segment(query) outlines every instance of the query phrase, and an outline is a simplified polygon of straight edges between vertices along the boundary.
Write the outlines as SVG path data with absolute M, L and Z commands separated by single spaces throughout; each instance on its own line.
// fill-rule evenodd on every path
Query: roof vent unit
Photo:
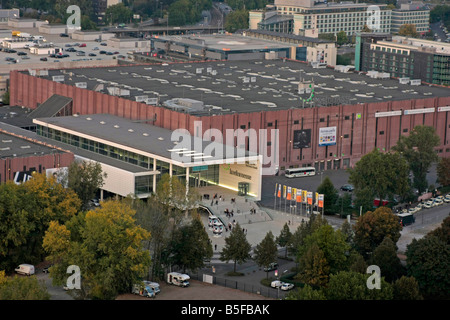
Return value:
M 355 66 L 349 65 L 336 65 L 335 70 L 342 73 L 349 73 L 355 70 Z
M 410 80 L 410 85 L 418 86 L 421 85 L 421 79 L 414 79 Z
M 87 87 L 87 82 L 79 82 L 75 83 L 75 85 L 77 88 L 81 88 L 86 89 Z
M 57 76 L 52 76 L 52 81 L 57 82 L 64 82 L 65 76 L 63 75 L 59 75 Z
M 298 94 L 300 94 L 311 93 L 314 88 L 314 82 L 310 81 L 302 81 L 298 83 Z
M 399 83 L 402 84 L 408 84 L 410 82 L 410 78 L 406 77 L 407 78 L 399 78 Z
M 273 60 L 278 59 L 278 53 L 274 51 L 269 51 L 271 52 L 265 52 L 265 60 Z
M 142 102 L 147 100 L 148 96 L 146 95 L 143 95 L 139 96 L 135 96 L 136 103 L 137 102 Z

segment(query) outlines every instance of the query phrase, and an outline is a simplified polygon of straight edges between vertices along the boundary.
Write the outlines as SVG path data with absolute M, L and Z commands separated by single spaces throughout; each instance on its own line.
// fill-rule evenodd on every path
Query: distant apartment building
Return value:
M 415 25 L 417 33 L 426 33 L 430 28 L 429 24 L 430 14 L 430 9 L 421 2 L 410 2 L 408 3 L 401 3 L 399 9 L 392 10 L 391 27 L 391 33 L 398 33 L 402 25 L 409 24 Z
M 450 44 L 446 43 L 404 37 L 387 34 L 363 33 L 357 35 L 356 39 L 355 62 L 355 70 L 364 72 L 375 71 L 389 73 L 391 77 L 417 79 L 427 83 L 441 85 L 450 85 Z
M 122 3 L 122 0 L 94 0 L 93 2 L 95 15 L 96 15 L 99 20 L 102 21 L 106 20 L 105 13 L 106 15 L 106 9 L 111 6 L 120 3 Z
M 274 5 L 269 7 L 265 10 L 255 11 L 250 11 L 249 18 L 249 28 L 288 33 L 299 35 L 316 36 L 323 33 L 329 33 L 336 34 L 343 31 L 348 35 L 353 35 L 362 30 L 371 20 L 373 13 L 368 8 L 374 4 L 359 3 L 355 3 L 351 1 L 347 1 L 332 3 L 322 0 L 275 0 Z M 388 9 L 386 4 L 376 4 L 379 8 L 379 28 L 376 32 L 391 33 L 391 16 L 392 10 Z
M 19 9 L 0 9 L 0 24 L 7 24 L 10 18 L 11 19 L 16 19 L 20 17 L 20 13 Z

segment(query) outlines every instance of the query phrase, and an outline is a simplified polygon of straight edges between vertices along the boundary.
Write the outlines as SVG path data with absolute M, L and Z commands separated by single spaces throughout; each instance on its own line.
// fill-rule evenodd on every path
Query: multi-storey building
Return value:
M 393 77 L 416 79 L 429 83 L 441 85 L 450 85 L 450 44 L 446 43 L 388 35 L 390 34 L 378 34 L 362 33 L 357 35 L 355 55 L 355 68 L 359 71 L 376 71 L 388 73 Z
M 336 34 L 343 31 L 348 35 L 352 35 L 363 30 L 365 25 L 373 25 L 372 18 L 374 14 L 370 7 L 373 4 L 347 2 L 329 3 L 326 1 L 302 0 L 275 0 L 273 10 L 251 11 L 249 17 L 249 23 L 250 29 L 260 29 L 272 31 L 292 33 L 296 35 L 315 35 L 323 33 L 331 33 Z M 379 11 L 376 16 L 379 17 L 379 25 L 377 22 L 377 32 L 384 32 L 389 33 L 391 30 L 391 16 L 392 10 L 388 9 L 387 4 L 377 4 Z
M 417 33 L 426 33 L 430 28 L 429 24 L 430 14 L 430 9 L 421 3 L 414 3 L 410 2 L 401 4 L 399 9 L 392 10 L 391 27 L 391 33 L 398 33 L 402 25 L 409 24 L 415 25 Z

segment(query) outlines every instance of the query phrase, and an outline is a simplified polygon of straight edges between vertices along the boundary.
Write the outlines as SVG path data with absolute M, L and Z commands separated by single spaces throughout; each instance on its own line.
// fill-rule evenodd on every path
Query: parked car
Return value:
M 111 52 L 106 52 L 106 55 L 113 55 L 113 53 Z
M 98 54 L 106 54 L 106 51 L 102 50 L 98 52 L 100 53 Z
M 22 56 L 23 55 L 24 56 L 28 54 L 25 52 L 17 52 L 17 55 Z
M 276 270 L 278 267 L 278 263 L 274 262 L 272 263 L 270 263 L 269 266 L 264 267 L 264 271 L 268 272 L 269 271 Z
M 83 43 L 78 46 L 80 47 L 86 47 L 86 45 L 87 44 Z
M 100 44 L 100 45 L 105 46 L 107 46 L 107 44 L 103 42 L 101 43 Z
M 92 50 L 96 51 L 100 49 L 98 47 L 94 47 Z
M 30 59 L 30 57 L 26 55 L 27 56 L 23 56 L 22 58 L 23 60 L 28 59 Z
M 443 201 L 447 203 L 449 203 L 450 201 L 450 194 L 448 194 L 444 197 Z
M 283 283 L 280 288 L 281 290 L 286 291 L 290 290 L 294 288 L 294 284 L 290 283 Z
M 40 58 L 41 61 L 47 61 L 49 60 L 45 57 Z
M 434 206 L 438 206 L 443 204 L 443 200 L 436 198 L 434 202 Z
M 347 184 L 344 185 L 340 187 L 342 188 L 339 188 L 343 191 L 347 191 L 352 192 L 354 189 L 353 185 Z
M 51 265 L 47 265 L 49 266 L 44 267 L 42 271 L 44 272 L 42 273 L 49 273 L 49 268 L 53 266 Z
M 89 56 L 98 56 L 94 53 L 89 53 Z
M 271 287 L 276 288 L 282 287 L 281 286 L 285 283 L 279 280 L 276 280 L 271 282 Z
M 90 202 L 91 205 L 98 207 L 100 206 L 99 200 L 97 199 L 91 199 Z
M 69 35 L 65 33 L 60 33 L 60 37 L 69 37 Z

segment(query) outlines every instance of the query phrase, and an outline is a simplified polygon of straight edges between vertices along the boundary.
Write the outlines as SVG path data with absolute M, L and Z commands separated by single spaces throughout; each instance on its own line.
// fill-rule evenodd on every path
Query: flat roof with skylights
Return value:
M 395 100 L 413 100 L 449 96 L 450 90 L 434 86 L 403 84 L 394 79 L 383 79 L 353 72 L 342 73 L 330 68 L 317 68 L 303 63 L 286 60 L 266 60 L 264 61 L 216 61 L 193 63 L 164 64 L 52 70 L 48 71 L 49 75 L 43 77 L 50 80 L 122 97 L 122 98 L 172 108 L 165 102 L 183 98 L 200 101 L 202 107 L 186 111 L 199 116 L 209 116 L 214 114 L 245 113 L 282 109 L 301 108 L 311 106 L 323 107 L 335 105 L 352 105 L 377 102 L 387 102 Z M 314 83 L 314 96 L 310 105 L 305 105 L 302 101 L 310 97 L 310 93 L 299 94 L 298 86 L 300 81 Z

